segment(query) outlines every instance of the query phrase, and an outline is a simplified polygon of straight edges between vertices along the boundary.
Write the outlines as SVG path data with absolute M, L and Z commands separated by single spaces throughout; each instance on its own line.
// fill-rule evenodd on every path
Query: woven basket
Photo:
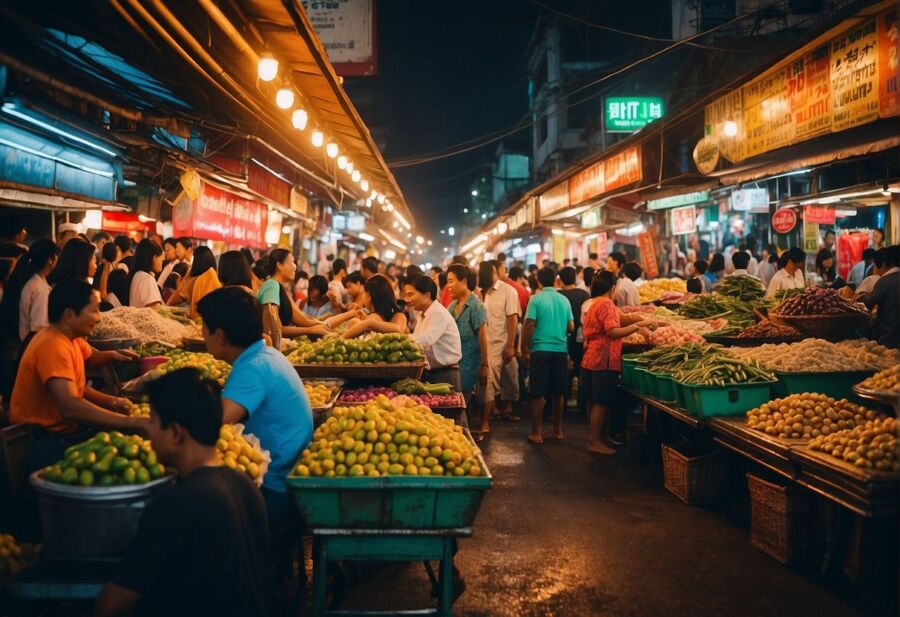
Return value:
M 747 477 L 751 503 L 751 545 L 784 564 L 795 563 L 806 560 L 809 550 L 809 542 L 808 525 L 810 506 L 809 497 L 797 488 L 767 481 L 749 472 Z
M 725 484 L 725 467 L 720 453 L 716 451 L 698 456 L 688 456 L 672 446 L 661 444 L 665 488 L 688 505 L 714 503 L 722 500 Z
M 777 314 L 770 312 L 769 319 L 775 323 L 791 326 L 807 336 L 825 339 L 831 341 L 838 341 L 855 337 L 864 330 L 868 317 L 860 314 L 826 315 L 792 316 Z

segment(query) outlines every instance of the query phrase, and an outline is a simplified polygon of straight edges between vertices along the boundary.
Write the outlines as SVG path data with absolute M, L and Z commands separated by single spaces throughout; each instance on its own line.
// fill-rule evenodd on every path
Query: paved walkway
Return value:
M 751 546 L 746 525 L 727 512 L 685 506 L 663 488 L 658 465 L 641 466 L 629 461 L 625 450 L 612 457 L 597 458 L 585 453 L 586 424 L 569 422 L 566 441 L 533 446 L 524 441 L 529 426 L 524 423 L 499 423 L 482 448 L 495 479 L 477 520 L 474 538 L 462 541 L 456 563 L 462 570 L 469 588 L 456 604 L 454 614 L 475 616 L 650 615 L 735 616 L 782 615 L 819 617 L 856 614 L 837 595 L 816 581 L 814 575 L 786 568 Z M 428 583 L 421 564 L 366 571 L 352 578 L 344 608 L 416 608 L 429 605 Z

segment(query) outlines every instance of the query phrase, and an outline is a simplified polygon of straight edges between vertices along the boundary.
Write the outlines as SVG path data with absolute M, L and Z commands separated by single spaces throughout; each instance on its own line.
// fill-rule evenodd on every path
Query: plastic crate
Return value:
M 849 398 L 854 398 L 859 402 L 863 401 L 852 394 L 852 387 L 856 384 L 873 375 L 876 371 L 850 371 L 834 373 L 798 373 L 776 372 L 778 379 L 777 384 L 773 385 L 773 396 L 778 399 L 792 394 L 819 393 L 836 399 Z
M 769 382 L 720 386 L 695 385 L 679 383 L 684 399 L 683 408 L 690 413 L 699 417 L 728 416 L 738 416 L 771 400 L 771 386 L 777 382 Z
M 478 459 L 484 475 L 477 477 L 384 476 L 380 477 L 308 477 L 288 476 L 287 483 L 308 528 L 351 529 L 442 529 L 468 527 L 473 524 L 485 493 L 492 486 L 492 478 L 479 452 Z
M 630 389 L 637 389 L 636 361 L 638 354 L 627 354 L 622 356 L 622 369 L 621 376 L 623 388 Z
M 656 398 L 665 402 L 671 402 L 673 403 L 678 401 L 678 397 L 674 380 L 670 374 L 666 374 L 654 373 L 655 383 L 657 395 Z
M 653 382 L 651 376 L 645 369 L 637 368 L 635 371 L 636 382 L 635 387 L 640 393 L 646 396 L 653 396 Z

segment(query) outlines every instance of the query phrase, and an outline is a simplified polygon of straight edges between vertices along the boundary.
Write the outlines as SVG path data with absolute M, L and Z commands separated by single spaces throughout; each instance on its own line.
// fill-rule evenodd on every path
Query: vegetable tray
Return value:
M 485 474 L 479 477 L 384 476 L 375 478 L 365 477 L 308 477 L 288 476 L 287 483 L 308 528 L 353 529 L 440 529 L 468 527 L 473 524 L 485 493 L 492 485 L 492 478 L 478 449 L 478 463 Z
M 699 385 L 687 384 L 675 381 L 678 392 L 679 405 L 690 413 L 699 417 L 730 416 L 738 416 L 758 406 L 771 400 L 771 389 L 776 381 L 739 384 L 733 384 L 724 386 L 714 385 Z
M 425 367 L 425 360 L 418 362 L 379 363 L 361 364 L 295 364 L 294 367 L 301 378 L 332 378 L 355 379 L 388 379 L 411 378 L 420 379 Z
M 792 394 L 801 394 L 807 392 L 813 392 L 827 395 L 833 398 L 840 399 L 848 397 L 848 393 L 852 392 L 854 385 L 873 375 L 876 371 L 871 370 L 867 371 L 857 371 L 818 373 L 798 373 L 775 371 L 779 381 L 773 388 L 773 394 L 777 399 Z

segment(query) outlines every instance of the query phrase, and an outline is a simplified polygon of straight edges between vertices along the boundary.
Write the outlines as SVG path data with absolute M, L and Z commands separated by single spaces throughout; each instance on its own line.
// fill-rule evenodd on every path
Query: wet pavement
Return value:
M 751 546 L 746 518 L 725 507 L 710 509 L 686 506 L 663 488 L 659 463 L 643 465 L 630 461 L 624 448 L 614 456 L 598 458 L 585 452 L 587 424 L 567 419 L 566 440 L 535 446 L 526 443 L 528 423 L 497 423 L 482 447 L 495 484 L 484 500 L 472 538 L 462 540 L 456 562 L 465 577 L 467 589 L 454 606 L 454 615 L 483 616 L 626 615 L 814 615 L 818 617 L 856 614 L 835 591 L 817 580 L 814 572 L 787 568 Z M 421 563 L 351 572 L 344 609 L 407 609 L 434 606 L 427 577 Z

